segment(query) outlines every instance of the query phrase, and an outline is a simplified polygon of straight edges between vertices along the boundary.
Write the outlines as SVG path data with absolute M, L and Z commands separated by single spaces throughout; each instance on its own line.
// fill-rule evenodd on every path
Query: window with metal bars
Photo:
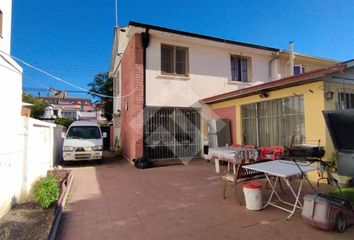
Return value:
M 340 109 L 353 109 L 354 107 L 354 93 L 352 93 L 338 92 L 338 104 L 337 108 Z

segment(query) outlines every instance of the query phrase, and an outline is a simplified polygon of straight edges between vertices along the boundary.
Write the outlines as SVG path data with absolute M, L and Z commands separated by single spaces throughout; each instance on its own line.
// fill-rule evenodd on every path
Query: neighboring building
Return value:
M 38 97 L 41 99 L 48 105 L 45 110 L 45 112 L 42 117 L 42 119 L 51 120 L 58 118 L 68 118 L 74 120 L 97 120 L 97 116 L 96 109 L 91 100 L 86 98 L 81 98 L 67 97 L 66 92 L 60 92 L 54 96 L 46 97 Z
M 11 191 L 11 187 L 17 183 L 9 181 L 9 177 L 13 173 L 10 168 L 10 164 L 15 165 L 23 159 L 23 154 L 18 150 L 22 148 L 21 140 L 22 138 L 22 128 L 23 126 L 21 114 L 22 104 L 22 68 L 10 57 L 11 53 L 11 26 L 12 4 L 12 0 L 2 0 L 0 6 L 0 78 L 2 82 L 4 90 L 1 92 L 0 99 L 2 103 L 2 110 L 3 114 L 0 121 L 0 131 L 5 140 L 1 141 L 0 154 L 0 217 L 9 209 L 11 205 L 7 199 L 16 197 Z M 15 181 L 21 181 L 20 179 Z
M 35 182 L 41 177 L 45 176 L 47 172 L 60 158 L 61 144 L 63 140 L 61 137 L 62 127 L 49 123 L 30 118 L 30 111 L 26 108 L 30 105 L 22 102 L 22 69 L 11 57 L 11 22 L 12 0 L 1 0 L 0 9 L 0 78 L 5 90 L 1 92 L 0 99 L 2 103 L 2 108 L 3 114 L 0 120 L 0 130 L 3 137 L 0 149 L 0 218 L 9 211 L 14 204 L 26 201 L 30 199 L 32 188 Z
M 205 121 L 211 117 L 211 112 L 198 101 L 211 96 L 239 90 L 244 91 L 250 87 L 295 75 L 334 65 L 336 61 L 294 53 L 293 50 L 285 51 L 279 49 L 206 36 L 133 22 L 126 27 L 115 29 L 110 76 L 114 78 L 114 119 L 115 135 L 121 146 L 123 156 L 129 159 L 135 159 L 144 155 L 150 158 L 175 158 L 199 156 L 202 148 L 203 131 L 206 127 Z M 233 135 L 235 135 L 235 126 L 232 126 Z M 232 115 L 234 110 L 226 114 Z
M 240 90 L 235 91 L 206 98 L 201 101 L 206 104 L 223 119 L 225 117 L 236 123 L 234 127 L 235 143 L 248 144 L 253 144 L 256 146 L 266 146 L 279 145 L 288 146 L 291 135 L 296 144 L 301 143 L 324 146 L 326 151 L 326 159 L 331 159 L 334 148 L 326 126 L 322 112 L 324 110 L 347 109 L 354 109 L 354 60 L 345 62 L 328 67 L 266 83 Z M 227 116 L 224 114 L 233 112 Z
M 3 109 L 7 116 L 12 116 L 9 118 L 3 118 L 2 121 L 8 121 L 8 123 L 13 123 L 14 119 L 20 119 L 21 114 L 22 102 L 22 68 L 10 57 L 11 53 L 11 26 L 12 4 L 12 0 L 5 0 L 1 2 L 0 9 L 0 16 L 1 14 L 0 23 L 0 76 L 1 80 L 6 81 L 6 88 L 12 91 L 2 91 L 1 97 L 2 103 L 8 102 L 12 104 L 4 104 Z M 2 126 L 6 126 L 6 124 L 2 124 Z M 13 132 L 13 129 L 10 131 Z
M 6 137 L 6 141 L 2 141 L 0 149 L 0 167 L 2 164 L 2 160 L 10 160 L 16 159 L 16 155 L 10 156 L 4 155 L 4 152 L 18 152 L 18 148 L 15 143 L 19 142 L 20 135 L 22 130 L 21 125 L 22 95 L 22 68 L 11 57 L 11 28 L 12 6 L 12 0 L 3 0 L 0 5 L 0 78 L 5 90 L 1 91 L 0 99 L 3 104 L 2 108 L 3 116 L 0 121 L 1 133 Z M 11 159 L 3 159 L 3 157 L 9 158 Z
M 28 117 L 30 117 L 31 113 L 31 108 L 33 105 L 34 104 L 23 102 L 22 101 L 21 116 Z

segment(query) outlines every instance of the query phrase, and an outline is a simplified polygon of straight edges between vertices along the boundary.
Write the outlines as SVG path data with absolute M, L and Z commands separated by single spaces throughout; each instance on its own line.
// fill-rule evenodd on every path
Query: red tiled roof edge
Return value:
M 346 65 L 342 63 L 330 67 L 319 69 L 301 74 L 276 80 L 261 84 L 245 88 L 222 94 L 221 94 L 206 98 L 200 100 L 200 102 L 206 104 L 219 102 L 225 100 L 247 96 L 260 92 L 267 90 L 272 90 L 298 85 L 305 82 L 309 82 L 318 81 L 316 78 L 322 77 L 328 74 L 336 72 L 340 72 L 345 71 Z

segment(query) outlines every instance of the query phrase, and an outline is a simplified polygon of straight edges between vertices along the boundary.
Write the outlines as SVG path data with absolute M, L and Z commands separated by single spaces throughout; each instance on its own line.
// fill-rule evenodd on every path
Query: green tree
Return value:
M 37 119 L 38 119 L 44 114 L 44 110 L 46 106 L 45 102 L 42 99 L 36 98 L 27 93 L 23 93 L 22 97 L 22 101 L 25 102 L 33 104 L 33 105 L 31 108 L 31 113 L 30 117 Z
M 59 125 L 65 126 L 67 128 L 70 126 L 73 121 L 73 120 L 66 118 L 57 118 L 56 120 L 55 118 L 55 123 Z
M 92 92 L 107 96 L 113 96 L 113 79 L 108 77 L 108 72 L 102 72 L 104 73 L 100 73 L 96 74 L 92 82 L 88 84 L 89 90 Z M 102 102 L 104 107 L 103 108 L 104 113 L 107 120 L 110 121 L 112 120 L 113 104 L 113 98 L 111 97 L 105 97 L 96 95 L 92 93 L 88 93 L 91 95 L 96 99 L 96 103 L 98 102 Z

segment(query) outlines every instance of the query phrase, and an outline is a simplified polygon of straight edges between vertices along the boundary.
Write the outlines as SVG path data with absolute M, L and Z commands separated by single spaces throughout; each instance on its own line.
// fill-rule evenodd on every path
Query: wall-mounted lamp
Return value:
M 330 100 L 333 99 L 334 92 L 329 90 L 325 92 L 324 91 L 324 95 L 326 100 Z
M 266 92 L 261 92 L 259 95 L 260 98 L 266 98 L 270 95 Z

